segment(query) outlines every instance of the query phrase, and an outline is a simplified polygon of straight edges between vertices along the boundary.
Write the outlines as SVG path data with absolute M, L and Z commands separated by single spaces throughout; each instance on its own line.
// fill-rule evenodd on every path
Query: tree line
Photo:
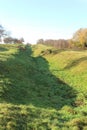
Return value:
M 68 40 L 62 39 L 55 40 L 51 39 L 43 40 L 44 39 L 39 39 L 37 42 L 37 44 L 43 44 L 49 46 L 51 46 L 63 49 L 64 48 L 87 48 L 87 28 L 81 28 L 77 30 L 73 35 L 71 39 L 66 39 Z M 7 32 L 1 24 L 0 26 L 0 42 L 2 42 L 2 37 L 5 44 L 6 43 L 23 43 L 24 42 L 24 38 L 22 36 L 20 39 L 12 37 L 9 35 L 8 30 Z
M 52 46 L 60 49 L 62 48 L 66 48 L 70 47 L 70 44 L 68 40 L 60 39 L 56 40 L 48 39 L 47 40 L 39 39 L 37 42 L 37 44 L 43 44 L 48 46 Z
M 20 39 L 16 38 L 10 36 L 8 30 L 7 32 L 1 24 L 0 26 L 0 42 L 3 42 L 7 44 L 10 43 L 15 43 L 13 44 L 18 43 L 23 43 L 24 42 L 24 38 L 22 36 Z
M 68 40 L 62 39 L 55 40 L 49 39 L 45 40 L 41 39 L 40 38 L 37 42 L 37 44 L 42 44 L 50 46 L 52 46 L 56 47 L 60 49 L 61 47 L 61 49 L 66 48 L 87 48 L 87 28 L 81 28 L 77 30 L 73 35 L 71 39 L 66 39 Z

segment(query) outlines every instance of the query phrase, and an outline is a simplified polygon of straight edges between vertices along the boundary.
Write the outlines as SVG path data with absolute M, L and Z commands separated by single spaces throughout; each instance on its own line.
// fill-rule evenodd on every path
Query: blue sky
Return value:
M 12 36 L 20 38 L 20 37 L 24 37 L 25 41 L 31 43 L 35 43 L 38 39 L 43 38 L 44 40 L 47 39 L 56 39 L 65 38 L 63 39 L 71 38 L 74 32 L 80 28 L 86 28 L 87 26 L 87 0 L 0 0 L 0 24 L 2 24 L 6 29 L 11 31 L 12 32 Z

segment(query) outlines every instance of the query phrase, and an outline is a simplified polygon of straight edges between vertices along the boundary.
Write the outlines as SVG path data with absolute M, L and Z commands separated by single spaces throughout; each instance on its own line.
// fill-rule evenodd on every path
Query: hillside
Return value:
M 87 75 L 87 51 L 62 50 L 57 50 L 54 48 L 41 45 L 37 45 L 27 46 L 23 45 L 22 49 L 16 45 L 12 45 L 8 44 L 6 45 L 0 45 L 0 130 L 86 130 L 87 128 L 87 83 L 86 79 Z

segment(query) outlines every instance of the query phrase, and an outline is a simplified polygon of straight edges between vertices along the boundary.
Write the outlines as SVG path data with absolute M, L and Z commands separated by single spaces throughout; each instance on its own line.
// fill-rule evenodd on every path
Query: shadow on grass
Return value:
M 78 59 L 76 59 L 66 66 L 64 69 L 71 69 L 71 68 L 76 66 L 82 62 L 85 61 L 87 61 L 87 56 L 83 57 L 82 57 Z
M 53 54 L 53 55 L 58 54 L 62 52 L 67 51 L 67 49 L 53 49 L 55 50 L 49 49 L 44 50 L 46 51 L 41 51 L 41 55 L 44 56 L 44 55 Z
M 7 51 L 9 50 L 1 45 L 0 46 L 0 52 Z
M 1 78 L 0 93 L 0 101 L 1 101 L 14 104 L 25 104 L 27 105 L 32 104 L 37 107 L 47 108 L 51 108 L 60 109 L 64 106 L 66 105 L 73 106 L 76 96 L 76 91 L 71 87 L 67 84 L 62 81 L 51 73 L 49 69 L 49 64 L 46 60 L 46 59 L 40 56 L 36 57 L 32 57 L 32 52 L 31 47 L 27 47 L 26 50 L 20 50 L 16 55 L 15 53 L 14 58 L 11 59 L 11 58 L 6 61 L 3 61 L 3 68 L 0 74 L 1 75 L 0 79 Z

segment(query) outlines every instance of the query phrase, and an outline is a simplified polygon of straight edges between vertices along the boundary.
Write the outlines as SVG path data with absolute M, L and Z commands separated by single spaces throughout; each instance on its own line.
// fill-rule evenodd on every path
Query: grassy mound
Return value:
M 13 45 L 7 44 L 9 45 L 0 45 L 0 130 L 59 130 L 78 129 L 82 128 L 86 129 L 87 122 L 85 117 L 87 113 L 86 112 L 86 97 L 87 99 L 86 92 L 87 94 L 86 87 L 87 86 L 86 79 L 87 72 L 86 67 L 87 58 L 86 60 L 87 53 L 86 51 L 76 52 L 78 51 L 55 50 L 54 48 L 41 45 L 30 46 L 20 45 Z M 78 122 L 79 117 L 80 119 L 78 124 L 73 122 Z M 82 123 L 84 119 L 86 124 Z

